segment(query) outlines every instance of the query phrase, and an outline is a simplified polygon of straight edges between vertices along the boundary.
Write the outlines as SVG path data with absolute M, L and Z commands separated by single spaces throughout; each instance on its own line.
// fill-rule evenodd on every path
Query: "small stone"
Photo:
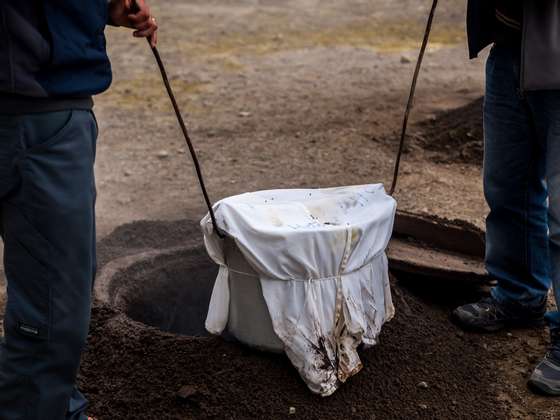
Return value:
M 176 394 L 177 398 L 181 399 L 182 400 L 187 400 L 193 397 L 197 394 L 198 394 L 198 391 L 194 386 L 188 385 L 182 387 L 178 390 Z
M 127 177 L 131 176 L 132 174 L 132 172 L 128 170 L 125 170 L 124 172 L 124 176 Z
M 351 407 L 351 410 L 352 414 L 356 414 L 357 413 L 357 409 L 355 407 Z
M 508 335 L 506 336 L 510 338 L 513 337 L 513 334 L 509 332 L 505 335 Z
M 423 381 L 421 383 L 420 381 L 417 385 L 418 388 L 427 389 L 429 386 L 427 382 Z
M 400 62 L 403 64 L 407 64 L 411 62 L 411 61 L 408 57 L 404 56 L 401 56 Z
M 243 111 L 239 112 L 238 116 L 244 118 L 250 117 L 251 115 L 251 113 L 247 111 Z
M 157 153 L 157 157 L 160 159 L 165 159 L 169 157 L 169 152 L 165 150 L 162 150 Z
M 419 408 L 423 410 L 427 410 L 428 408 L 429 407 L 425 404 L 419 404 Z
M 296 408 L 294 407 L 289 407 L 289 414 L 291 415 L 295 415 L 296 413 Z

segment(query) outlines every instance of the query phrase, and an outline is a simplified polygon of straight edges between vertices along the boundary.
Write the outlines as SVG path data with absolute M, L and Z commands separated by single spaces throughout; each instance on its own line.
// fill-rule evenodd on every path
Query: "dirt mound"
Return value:
M 167 248 L 187 243 L 193 239 L 198 240 L 202 240 L 202 232 L 198 223 L 194 222 L 185 223 L 185 220 L 173 221 L 145 221 L 143 220 L 130 223 L 120 226 L 113 231 L 110 235 L 103 239 L 99 245 L 103 247 L 128 248 Z
M 187 223 L 183 220 L 169 221 L 149 221 L 141 220 L 121 225 L 97 244 L 98 262 L 100 268 L 113 259 L 142 250 L 149 249 L 166 249 L 194 243 L 200 244 L 203 240 L 203 235 L 199 223 L 193 220 Z
M 494 370 L 478 336 L 463 334 L 448 322 L 447 311 L 424 301 L 398 282 L 393 281 L 394 298 L 397 310 L 396 318 L 384 328 L 379 345 L 361 352 L 364 369 L 330 398 L 322 398 L 311 394 L 285 356 L 261 353 L 219 338 L 196 338 L 169 334 L 130 320 L 123 314 L 101 305 L 94 307 L 90 341 L 84 356 L 79 384 L 91 402 L 91 413 L 101 419 L 128 419 L 136 415 L 148 419 L 222 418 L 241 419 L 252 418 L 275 419 L 288 417 L 292 406 L 295 410 L 294 418 L 315 419 L 398 419 L 505 418 L 504 407 L 496 398 Z M 179 271 L 176 260 L 172 270 L 167 270 L 167 276 L 208 275 L 199 272 L 186 261 L 184 269 Z M 150 236 L 158 229 L 143 229 L 145 238 L 137 244 L 149 246 L 158 239 Z M 183 398 L 176 393 L 182 388 Z M 203 248 L 198 246 L 198 252 L 204 254 Z
M 427 151 L 436 162 L 447 163 L 460 163 L 477 165 L 481 166 L 483 161 L 483 98 L 480 98 L 463 107 L 442 113 L 434 118 L 423 122 L 419 124 L 420 134 L 413 139 L 413 143 L 417 144 Z

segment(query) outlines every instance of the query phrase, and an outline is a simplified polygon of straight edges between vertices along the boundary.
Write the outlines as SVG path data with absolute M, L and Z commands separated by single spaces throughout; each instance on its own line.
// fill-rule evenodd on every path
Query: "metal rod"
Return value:
M 166 70 L 157 48 L 150 45 L 158 66 L 166 89 L 174 110 L 182 132 L 194 164 L 200 187 L 215 231 L 220 238 L 224 238 L 225 236 L 218 227 L 215 215 L 205 184 L 198 158 L 184 121 L 168 78 Z M 147 43 L 150 43 L 149 38 Z
M 397 186 L 401 160 L 404 148 L 409 117 L 413 105 L 416 88 L 417 83 L 422 64 L 426 49 L 428 44 L 434 18 L 438 3 L 438 0 L 433 0 L 433 2 L 427 23 L 422 44 L 416 66 L 413 78 L 408 101 L 405 111 L 397 157 L 395 162 L 393 179 L 389 195 L 393 196 Z

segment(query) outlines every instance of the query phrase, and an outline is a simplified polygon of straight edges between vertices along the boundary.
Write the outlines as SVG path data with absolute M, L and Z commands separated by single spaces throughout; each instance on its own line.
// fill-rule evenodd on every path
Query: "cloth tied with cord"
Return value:
M 204 181 L 199 161 L 173 92 L 158 50 L 152 44 L 152 50 L 193 162 L 208 213 L 201 222 L 207 252 L 220 267 L 213 292 L 206 323 L 207 331 L 219 335 L 226 330 L 241 341 L 258 348 L 284 350 L 312 392 L 328 397 L 344 382 L 363 368 L 356 349 L 362 344 L 369 346 L 376 344 L 382 325 L 394 316 L 385 251 L 391 236 L 397 203 L 392 196 L 396 189 L 408 122 L 420 69 L 427 46 L 438 1 L 433 1 L 414 74 L 404 118 L 391 188 L 388 195 L 381 184 L 319 189 L 278 190 L 249 193 L 225 199 L 212 206 Z
M 258 302 L 243 307 L 245 323 L 240 328 L 253 328 L 256 323 L 269 323 L 284 350 L 312 392 L 325 396 L 331 395 L 340 385 L 363 368 L 357 351 L 358 345 L 375 346 L 383 324 L 394 316 L 385 251 L 391 235 L 396 208 L 396 201 L 386 193 L 381 184 L 325 189 L 308 189 L 263 191 L 226 198 L 214 206 L 217 224 L 226 238 L 232 239 L 252 270 L 248 273 L 230 272 L 225 240 L 218 236 L 209 215 L 201 221 L 208 253 L 221 268 L 214 288 L 206 325 L 210 333 L 221 334 L 228 326 L 231 310 L 236 309 L 235 288 L 241 287 L 235 274 L 250 275 L 258 285 L 267 315 L 260 314 L 256 309 Z M 229 328 L 229 333 L 240 339 L 238 330 Z

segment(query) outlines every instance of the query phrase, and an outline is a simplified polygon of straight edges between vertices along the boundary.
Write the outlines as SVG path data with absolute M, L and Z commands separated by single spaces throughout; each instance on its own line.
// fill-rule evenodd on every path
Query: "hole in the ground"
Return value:
M 207 336 L 205 322 L 212 291 L 219 267 L 209 258 L 203 246 L 187 250 L 182 250 L 137 263 L 117 274 L 111 283 L 109 291 L 112 303 L 134 320 L 168 332 L 193 336 Z

